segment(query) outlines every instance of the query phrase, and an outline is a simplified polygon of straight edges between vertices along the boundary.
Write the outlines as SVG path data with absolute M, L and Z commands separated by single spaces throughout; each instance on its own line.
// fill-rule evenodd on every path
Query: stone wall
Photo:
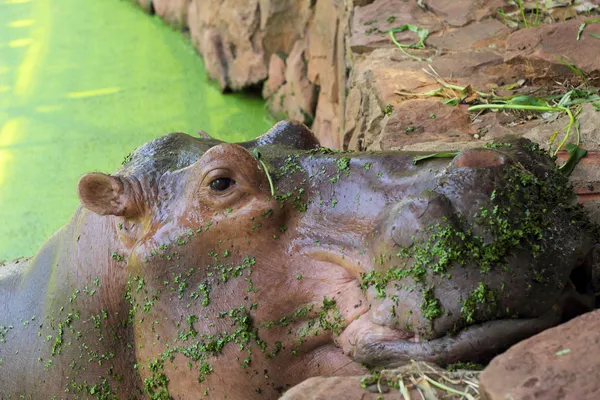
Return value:
M 600 24 L 589 24 L 577 40 L 577 32 L 583 20 L 599 12 L 600 0 L 581 0 L 561 7 L 541 8 L 538 14 L 531 14 L 529 28 L 525 30 L 520 11 L 503 0 L 293 0 L 136 0 L 144 9 L 154 12 L 171 25 L 189 32 L 193 45 L 203 57 L 209 76 L 218 82 L 223 90 L 261 89 L 269 111 L 277 118 L 292 118 L 310 125 L 324 146 L 356 150 L 456 150 L 482 144 L 508 134 L 524 135 L 548 147 L 549 138 L 568 123 L 564 115 L 550 124 L 538 114 L 492 113 L 473 114 L 467 111 L 469 101 L 478 101 L 481 93 L 511 95 L 533 91 L 563 93 L 579 84 L 580 77 L 564 63 L 565 59 L 577 66 L 591 84 L 598 82 L 600 75 L 600 41 L 591 35 L 600 35 Z M 584 106 L 580 118 L 585 146 L 591 154 L 574 173 L 578 194 L 594 201 L 600 200 L 600 186 L 594 167 L 600 158 L 600 127 L 595 122 L 599 115 L 590 104 Z M 399 49 L 391 40 L 388 30 L 408 25 L 429 30 L 424 49 Z M 419 94 L 441 89 L 442 84 L 468 88 L 468 93 L 448 88 L 437 97 L 424 97 Z M 416 34 L 407 30 L 394 35 L 398 42 L 406 44 L 418 42 Z M 461 104 L 453 107 L 442 103 L 443 97 L 461 96 Z
M 344 102 L 346 77 L 345 44 L 352 1 L 318 0 L 136 0 L 144 9 L 155 13 L 172 26 L 189 32 L 193 45 L 203 57 L 209 76 L 218 82 L 222 90 L 241 90 L 261 86 L 268 110 L 277 118 L 290 118 L 302 121 L 313 128 L 324 145 L 339 148 L 343 145 L 342 141 L 340 116 L 344 116 Z

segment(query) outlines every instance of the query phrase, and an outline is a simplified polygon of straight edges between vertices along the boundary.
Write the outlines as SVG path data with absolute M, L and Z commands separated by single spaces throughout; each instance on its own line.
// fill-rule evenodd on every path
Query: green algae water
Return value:
M 194 134 L 201 129 L 222 140 L 237 141 L 253 138 L 268 130 L 272 123 L 266 116 L 262 100 L 241 94 L 223 95 L 207 77 L 201 59 L 179 33 L 171 30 L 157 18 L 148 16 L 126 0 L 0 0 L 0 260 L 32 255 L 47 238 L 68 220 L 78 203 L 76 188 L 79 177 L 86 172 L 97 171 L 111 173 L 130 151 L 147 141 L 169 132 L 181 131 Z

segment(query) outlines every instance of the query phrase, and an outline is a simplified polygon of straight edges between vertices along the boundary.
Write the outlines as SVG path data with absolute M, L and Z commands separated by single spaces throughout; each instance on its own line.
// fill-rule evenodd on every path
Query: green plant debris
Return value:
M 386 105 L 384 112 L 387 116 L 391 116 L 391 115 L 393 111 L 393 106 L 391 104 L 387 104 L 389 105 Z
M 396 16 L 391 15 L 386 18 L 386 22 L 391 24 L 392 23 L 396 20 Z
M 484 369 L 485 367 L 484 365 L 473 362 L 456 362 L 458 363 L 448 364 L 445 369 L 451 372 L 461 370 L 480 371 Z
M 148 365 L 148 370 L 152 373 L 151 377 L 144 379 L 144 387 L 152 400 L 169 400 L 170 398 L 169 392 L 167 386 L 169 381 L 168 377 L 164 373 L 164 360 L 160 359 L 153 359 Z
M 11 329 L 15 328 L 11 325 L 6 326 L 0 325 L 0 343 L 2 344 L 6 343 L 6 336 Z
M 258 148 L 254 148 L 252 152 L 255 158 L 256 158 L 263 168 L 267 177 L 270 186 L 271 194 L 273 197 L 275 194 L 275 192 L 272 178 L 266 165 L 262 160 L 261 158 L 261 154 L 258 150 Z
M 482 307 L 487 307 L 487 315 L 491 314 L 497 306 L 498 300 L 498 296 L 495 290 L 491 289 L 482 282 L 479 282 L 478 287 L 472 291 L 466 299 L 464 299 L 461 309 L 461 313 L 467 324 L 475 323 L 475 312 Z
M 580 24 L 577 34 L 576 39 L 577 40 L 579 41 L 584 30 L 589 24 L 600 23 L 600 19 L 587 19 L 589 20 L 584 20 L 582 24 Z M 597 38 L 597 35 L 592 33 L 588 33 L 590 35 Z
M 121 262 L 124 261 L 124 257 L 116 252 L 112 252 L 111 257 L 113 260 Z
M 572 172 L 578 163 L 582 158 L 586 156 L 587 152 L 588 151 L 574 144 L 568 143 L 565 147 L 569 154 L 567 161 L 558 169 L 568 177 Z
M 367 21 L 363 24 L 366 26 L 372 25 L 376 23 L 377 21 L 376 19 L 372 19 L 372 20 Z
M 571 350 L 570 348 L 566 348 L 561 350 L 560 350 L 555 353 L 556 356 L 562 356 L 567 354 L 571 352 Z
M 429 30 L 410 24 L 406 24 L 400 27 L 393 28 L 388 31 L 390 38 L 395 45 L 401 50 L 403 54 L 410 58 L 421 62 L 425 61 L 429 62 L 433 61 L 430 59 L 423 59 L 419 57 L 409 54 L 405 49 L 409 48 L 414 49 L 421 49 L 425 48 L 425 40 L 429 35 Z M 397 41 L 394 35 L 396 33 L 407 31 L 407 30 L 416 33 L 418 38 L 418 42 L 411 44 L 402 44 Z
M 436 158 L 453 158 L 455 157 L 460 153 L 456 152 L 440 152 L 436 153 L 414 157 L 412 161 L 413 165 L 415 165 L 420 161 L 429 160 L 427 159 Z
M 557 57 L 556 55 L 554 58 L 562 64 L 569 68 L 572 72 L 578 76 L 581 80 L 583 82 L 587 81 L 587 77 L 585 73 L 580 69 L 572 59 L 567 56 Z
M 424 317 L 430 320 L 433 320 L 441 316 L 443 312 L 440 301 L 435 296 L 434 291 L 434 287 L 430 286 L 423 291 L 423 297 L 424 299 L 421 305 L 422 312 Z

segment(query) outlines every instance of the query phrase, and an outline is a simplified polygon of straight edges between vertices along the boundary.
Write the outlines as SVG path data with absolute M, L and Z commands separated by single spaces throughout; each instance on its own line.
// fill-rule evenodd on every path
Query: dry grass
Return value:
M 377 393 L 390 393 L 398 389 L 403 400 L 456 400 L 460 399 L 473 400 L 480 400 L 478 378 L 481 371 L 474 371 L 462 370 L 451 372 L 428 363 L 412 361 L 410 363 L 397 369 L 381 371 L 379 379 L 368 388 Z

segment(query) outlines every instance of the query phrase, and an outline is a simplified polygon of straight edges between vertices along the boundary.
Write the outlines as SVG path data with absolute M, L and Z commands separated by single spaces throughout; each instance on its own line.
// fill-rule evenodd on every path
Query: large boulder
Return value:
M 543 332 L 512 347 L 505 353 L 496 357 L 482 373 L 480 379 L 482 398 L 488 400 L 524 399 L 531 400 L 552 400 L 559 399 L 582 400 L 596 400 L 600 398 L 600 319 L 600 310 L 583 315 L 567 323 Z

